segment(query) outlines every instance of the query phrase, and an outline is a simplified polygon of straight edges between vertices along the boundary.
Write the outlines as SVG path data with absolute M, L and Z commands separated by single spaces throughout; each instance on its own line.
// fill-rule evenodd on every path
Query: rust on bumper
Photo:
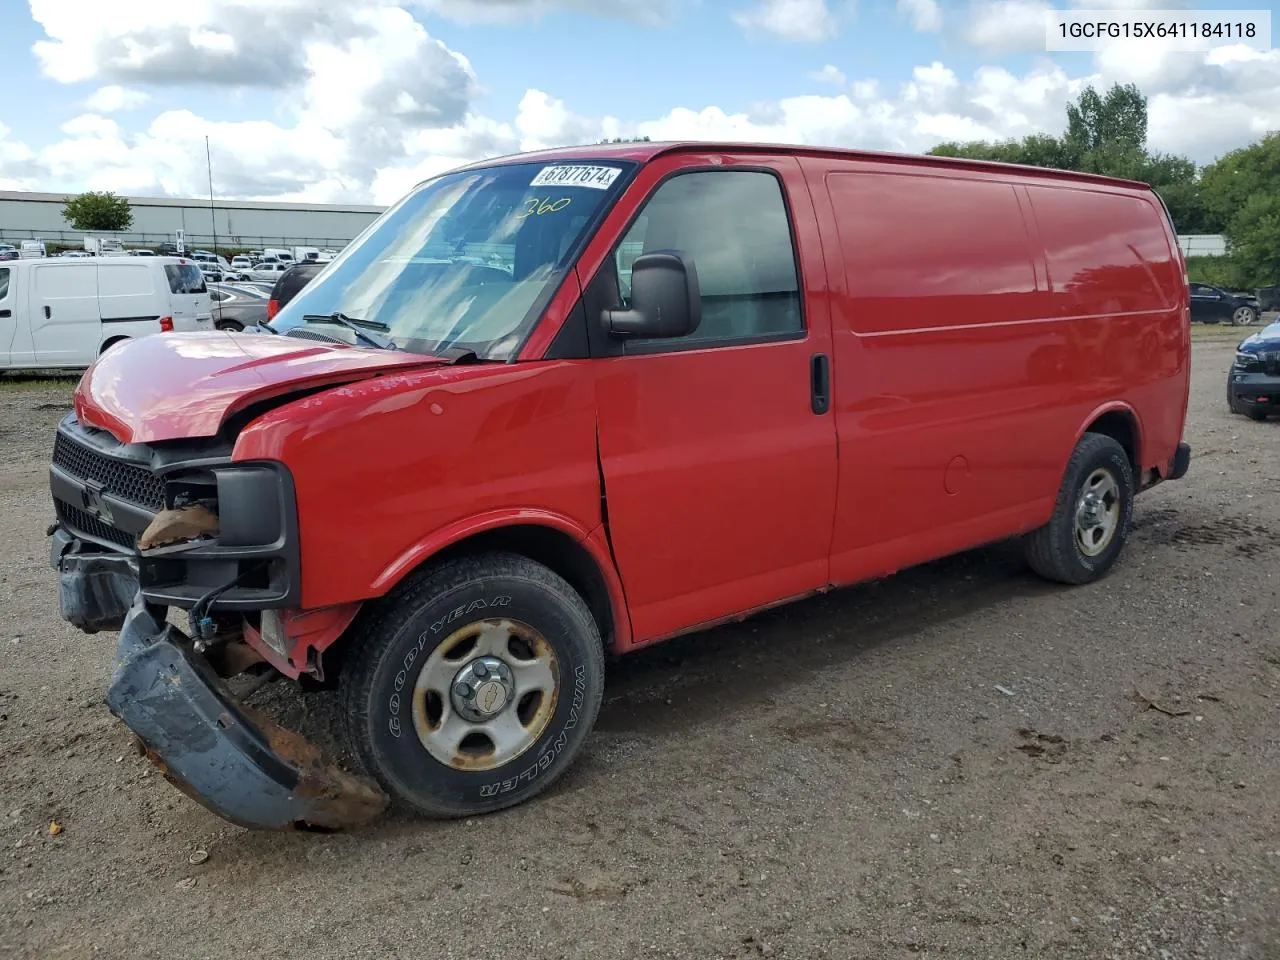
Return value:
M 120 632 L 115 673 L 106 698 L 107 705 L 136 735 L 143 751 L 174 786 L 224 819 L 250 829 L 347 830 L 371 821 L 385 810 L 390 799 L 379 788 L 326 762 L 318 746 L 237 700 L 184 634 L 138 601 L 132 606 Z

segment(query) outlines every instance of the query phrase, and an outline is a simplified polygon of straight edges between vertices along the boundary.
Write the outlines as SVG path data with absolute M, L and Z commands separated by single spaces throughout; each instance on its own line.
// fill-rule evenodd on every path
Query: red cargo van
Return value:
M 1191 453 L 1182 439 L 1189 380 L 1189 285 L 1163 202 L 1146 185 L 1038 169 L 946 159 L 779 146 L 644 143 L 567 149 L 491 160 L 430 179 L 388 210 L 274 318 L 267 333 L 174 334 L 143 339 L 109 352 L 86 374 L 54 441 L 52 562 L 61 575 L 62 615 L 85 630 L 119 630 L 117 667 L 106 701 L 176 785 L 228 819 L 251 827 L 344 827 L 374 816 L 392 800 L 432 816 L 472 815 L 507 807 L 545 790 L 578 755 L 601 703 L 604 657 L 993 541 L 1024 537 L 1030 566 L 1050 580 L 1083 585 L 1111 569 L 1126 540 L 1135 493 L 1186 473 Z M 322 760 L 316 747 L 239 702 L 226 679 L 249 672 L 342 689 L 349 735 L 363 769 L 350 774 Z M 188 611 L 189 634 L 165 620 L 173 608 Z

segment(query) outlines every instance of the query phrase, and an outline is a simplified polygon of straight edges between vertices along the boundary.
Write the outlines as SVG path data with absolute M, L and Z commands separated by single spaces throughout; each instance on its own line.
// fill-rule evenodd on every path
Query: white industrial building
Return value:
M 1185 256 L 1225 256 L 1227 252 L 1226 239 L 1221 235 L 1179 235 L 1178 242 Z
M 134 220 L 129 232 L 110 234 L 95 232 L 93 236 L 116 236 L 127 246 L 154 246 L 174 239 L 176 231 L 184 231 L 187 249 L 212 246 L 215 238 L 219 247 L 249 248 L 307 246 L 338 249 L 355 237 L 385 208 L 350 204 L 315 204 L 220 200 L 164 198 L 128 197 Z M 62 215 L 63 204 L 75 194 L 0 191 L 0 242 L 13 243 L 25 239 L 43 239 L 48 247 L 82 247 L 86 232 L 72 230 Z

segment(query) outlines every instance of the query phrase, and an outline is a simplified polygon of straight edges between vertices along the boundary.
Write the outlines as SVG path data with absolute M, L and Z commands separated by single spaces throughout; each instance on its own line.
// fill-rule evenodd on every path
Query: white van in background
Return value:
M 262 252 L 262 256 L 264 260 L 272 260 L 284 262 L 291 264 L 294 260 L 293 252 L 289 249 L 285 248 L 264 248 Z
M 81 369 L 88 366 L 102 351 L 123 340 L 165 332 L 214 330 L 211 300 L 199 267 L 189 259 L 174 257 L 132 258 L 128 257 L 25 259 L 0 263 L 0 369 L 61 368 Z
M 46 246 L 42 240 L 22 240 L 20 243 L 20 259 L 28 259 L 43 258 L 48 256 L 47 250 Z

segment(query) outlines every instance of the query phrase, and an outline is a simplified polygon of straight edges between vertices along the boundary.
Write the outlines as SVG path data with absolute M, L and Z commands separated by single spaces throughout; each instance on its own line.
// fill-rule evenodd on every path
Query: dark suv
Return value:
M 1192 282 L 1190 288 L 1191 319 L 1195 321 L 1212 324 L 1227 322 L 1236 325 L 1251 325 L 1257 322 L 1259 315 L 1259 304 L 1256 297 L 1233 294 L 1218 287 Z
M 1228 374 L 1227 391 L 1228 407 L 1232 413 L 1242 413 L 1256 420 L 1263 420 L 1271 413 L 1280 413 L 1280 322 L 1276 322 L 1246 338 L 1238 345 L 1235 359 Z
M 328 264 L 316 261 L 304 261 L 296 264 L 283 272 L 276 281 L 271 292 L 267 309 L 267 320 L 271 319 Z

